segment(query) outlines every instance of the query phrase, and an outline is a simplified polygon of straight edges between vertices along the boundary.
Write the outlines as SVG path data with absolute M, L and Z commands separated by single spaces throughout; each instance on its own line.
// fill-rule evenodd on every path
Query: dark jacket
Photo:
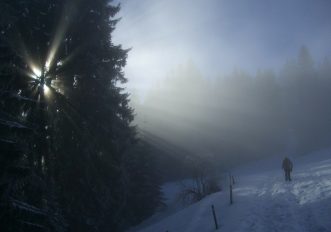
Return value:
M 291 161 L 287 158 L 286 158 L 283 160 L 282 167 L 285 171 L 292 171 L 293 167 L 293 165 Z

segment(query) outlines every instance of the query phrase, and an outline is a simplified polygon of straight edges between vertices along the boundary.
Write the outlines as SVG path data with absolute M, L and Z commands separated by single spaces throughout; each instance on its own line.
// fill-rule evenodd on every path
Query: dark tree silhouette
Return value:
M 91 1 L 87 0 L 76 1 L 34 0 L 11 1 L 1 1 L 0 35 L 1 63 L 0 69 L 1 119 L 1 157 L 1 211 L 0 215 L 1 231 L 110 231 L 123 230 L 137 221 L 130 218 L 128 203 L 139 205 L 140 198 L 132 200 L 132 196 L 150 191 L 148 186 L 133 189 L 128 192 L 128 179 L 133 171 L 126 168 L 131 158 L 139 159 L 134 152 L 128 152 L 136 143 L 135 128 L 131 126 L 133 111 L 128 105 L 128 94 L 117 84 L 126 82 L 122 69 L 125 65 L 128 51 L 112 43 L 111 33 L 115 28 L 117 20 L 113 18 L 120 8 L 104 0 Z M 159 190 L 151 193 L 156 199 L 151 205 L 150 210 L 142 217 L 150 215 L 159 204 Z M 143 163 L 137 163 L 136 169 L 144 168 Z M 155 181 L 144 178 L 145 184 Z

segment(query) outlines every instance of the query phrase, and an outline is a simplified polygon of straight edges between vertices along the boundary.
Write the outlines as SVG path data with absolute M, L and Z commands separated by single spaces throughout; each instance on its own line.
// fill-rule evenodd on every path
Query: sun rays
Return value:
M 13 47 L 22 59 L 25 64 L 23 67 L 16 67 L 23 75 L 29 78 L 29 82 L 32 91 L 36 91 L 37 95 L 44 95 L 48 97 L 55 93 L 58 93 L 63 95 L 64 91 L 60 89 L 61 85 L 59 82 L 60 76 L 60 72 L 67 64 L 77 52 L 67 53 L 66 44 L 68 41 L 67 34 L 71 21 L 74 17 L 71 11 L 74 3 L 69 3 L 64 6 L 59 19 L 54 19 L 58 21 L 58 25 L 54 29 L 52 36 L 49 40 L 48 48 L 43 51 L 40 51 L 40 44 L 33 47 L 28 46 L 28 42 L 31 38 L 25 40 L 22 36 L 18 36 L 15 41 L 18 43 L 12 43 Z

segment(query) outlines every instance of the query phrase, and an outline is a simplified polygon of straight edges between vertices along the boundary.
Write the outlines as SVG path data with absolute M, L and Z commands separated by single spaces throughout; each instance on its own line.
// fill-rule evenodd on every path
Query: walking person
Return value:
M 285 173 L 285 181 L 291 181 L 291 175 L 290 175 L 292 171 L 293 167 L 293 163 L 291 161 L 288 157 L 285 157 L 282 164 L 282 167 Z

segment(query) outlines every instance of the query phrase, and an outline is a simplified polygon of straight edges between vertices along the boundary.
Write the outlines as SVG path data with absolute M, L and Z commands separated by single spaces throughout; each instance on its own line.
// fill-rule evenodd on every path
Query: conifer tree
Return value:
M 116 84 L 126 82 L 122 69 L 125 65 L 128 51 L 112 43 L 111 34 L 115 27 L 117 20 L 113 19 L 119 8 L 104 0 L 91 1 L 87 0 L 24 0 L 20 1 L 2 0 L 1 5 L 0 37 L 1 61 L 0 73 L 1 107 L 0 118 L 5 130 L 1 130 L 1 148 L 4 152 L 1 165 L 1 179 L 8 182 L 8 171 L 15 164 L 19 168 L 19 174 L 24 181 L 18 195 L 13 192 L 8 198 L 4 197 L 8 187 L 1 185 L 1 205 L 13 205 L 10 199 L 14 197 L 20 204 L 28 207 L 24 214 L 14 213 L 0 220 L 7 220 L 6 228 L 10 231 L 43 231 L 115 231 L 126 229 L 133 221 L 127 218 L 128 203 L 137 203 L 128 200 L 128 196 L 145 192 L 145 188 L 131 190 L 128 186 L 127 177 L 131 171 L 126 168 L 132 154 L 126 151 L 136 142 L 135 129 L 131 125 L 133 118 L 132 110 L 128 105 L 128 94 Z M 134 168 L 142 168 L 142 163 Z M 14 157 L 11 161 L 5 157 Z M 8 144 L 11 149 L 5 149 Z M 7 208 L 0 208 L 5 212 Z M 25 146 L 26 150 L 19 149 Z M 15 156 L 10 155 L 15 151 Z

